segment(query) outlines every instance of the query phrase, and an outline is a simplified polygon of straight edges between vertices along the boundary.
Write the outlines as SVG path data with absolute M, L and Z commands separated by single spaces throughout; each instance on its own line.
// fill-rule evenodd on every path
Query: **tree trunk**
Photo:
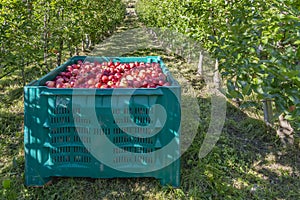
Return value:
M 60 35 L 59 42 L 59 48 L 57 56 L 57 66 L 60 66 L 61 64 L 62 59 L 63 47 L 64 44 L 63 33 Z M 64 9 L 62 8 L 58 14 L 58 15 L 61 19 L 63 22 L 64 18 Z
M 82 42 L 81 49 L 83 53 L 85 50 L 85 41 L 83 35 L 82 37 Z
M 26 84 L 26 80 L 25 71 L 25 67 L 29 66 L 28 65 L 28 61 L 25 66 L 24 58 L 22 58 L 21 68 L 21 72 L 23 84 L 24 87 Z
M 44 22 L 43 31 L 44 31 L 43 33 L 44 47 L 43 46 L 44 52 L 44 63 L 47 68 L 48 66 L 47 60 L 48 54 L 48 41 L 47 26 L 47 15 L 45 12 L 44 17 Z
M 71 46 L 71 42 L 69 39 L 68 44 L 69 56 L 72 57 L 73 55 L 73 51 Z
M 62 38 L 60 41 L 59 48 L 59 50 L 57 54 L 57 66 L 60 66 L 61 64 L 62 56 L 63 46 L 64 42 Z
M 78 56 L 79 54 L 79 49 L 77 45 L 75 47 L 75 55 Z

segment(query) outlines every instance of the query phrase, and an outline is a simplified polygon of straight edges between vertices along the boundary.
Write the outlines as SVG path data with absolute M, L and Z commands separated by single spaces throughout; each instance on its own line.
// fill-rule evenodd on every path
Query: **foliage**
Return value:
M 258 102 L 264 99 L 270 99 L 274 100 L 276 108 L 276 113 L 275 117 L 283 113 L 300 128 L 300 122 L 299 118 L 300 110 L 300 62 L 299 58 L 300 54 L 300 5 L 298 1 L 294 0 L 285 1 L 279 0 L 268 0 L 264 1 L 250 0 L 242 0 L 238 1 L 232 0 L 212 0 L 208 1 L 188 0 L 167 0 L 162 2 L 158 0 L 146 1 L 148 0 L 140 0 L 137 9 L 139 17 L 149 26 L 154 26 L 170 28 L 185 34 L 201 42 L 206 49 L 219 60 L 219 69 L 226 81 L 228 91 L 227 95 L 231 98 L 238 98 L 244 101 L 249 96 L 255 96 Z
M 8 74 L 17 70 L 24 70 L 24 68 L 33 63 L 42 66 L 46 66 L 48 69 L 52 67 L 53 60 L 57 59 L 57 65 L 59 65 L 64 57 L 68 57 L 78 53 L 78 46 L 82 41 L 82 49 L 84 50 L 109 35 L 124 18 L 125 7 L 121 0 L 105 0 L 101 1 L 93 0 L 53 0 L 49 1 L 43 0 L 2 0 L 0 4 L 0 78 Z

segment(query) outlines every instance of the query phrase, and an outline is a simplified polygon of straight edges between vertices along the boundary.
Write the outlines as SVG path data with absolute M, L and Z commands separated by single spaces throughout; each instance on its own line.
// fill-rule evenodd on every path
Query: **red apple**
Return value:
M 57 83 L 56 86 L 56 88 L 63 88 L 63 83 Z
M 111 86 L 115 83 L 112 81 L 108 81 L 107 84 L 109 86 Z
M 89 84 L 87 85 L 95 85 L 95 81 L 96 83 L 95 79 L 91 78 L 92 79 L 89 79 L 87 83 Z
M 161 87 L 162 86 L 165 84 L 165 81 L 161 80 L 160 79 L 158 83 Z
M 129 63 L 129 66 L 131 69 L 135 67 L 136 66 L 135 63 L 131 63 L 133 62 Z
M 51 88 L 55 87 L 56 83 L 55 85 L 55 81 L 47 81 L 46 84 L 46 86 Z
M 101 83 L 96 83 L 95 86 L 95 88 L 100 88 L 102 86 Z
M 75 69 L 72 71 L 72 75 L 75 76 L 79 74 L 79 70 L 78 69 Z
M 113 65 L 116 67 L 117 67 L 122 63 L 118 62 L 117 62 Z
M 62 83 L 66 80 L 65 79 L 61 77 L 57 79 L 56 82 L 57 83 Z
M 112 81 L 111 80 L 113 79 L 114 75 L 109 75 L 108 78 L 108 80 Z
M 115 66 L 114 65 L 114 64 L 111 60 L 109 63 L 108 61 L 108 66 L 111 67 Z
M 108 81 L 108 77 L 109 76 L 103 75 L 101 79 L 103 83 L 107 83 Z
M 119 84 L 119 87 L 125 88 L 128 87 L 128 82 L 126 80 L 122 80 Z
M 134 79 L 132 75 L 128 75 L 127 74 L 126 79 L 132 81 Z
M 109 87 L 106 85 L 102 85 L 100 88 L 104 89 Z
M 71 88 L 71 84 L 69 83 L 65 83 L 63 86 L 63 88 Z
M 72 67 L 74 69 L 79 69 L 80 67 L 80 65 L 78 64 L 73 64 Z
M 136 80 L 134 81 L 133 82 L 133 87 L 138 88 L 140 88 L 142 85 L 142 83 Z
M 119 79 L 122 78 L 122 74 L 118 72 L 118 74 L 117 72 L 114 76 Z

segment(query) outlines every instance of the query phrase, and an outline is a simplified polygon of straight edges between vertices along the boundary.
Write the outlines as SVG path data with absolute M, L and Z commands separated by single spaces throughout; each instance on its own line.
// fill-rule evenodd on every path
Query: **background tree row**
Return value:
M 62 64 L 60 63 L 81 51 L 91 48 L 94 44 L 100 41 L 105 37 L 109 35 L 123 19 L 125 14 L 125 5 L 119 0 L 49 0 L 2 0 L 0 4 L 0 78 L 20 70 L 21 74 L 26 77 L 26 67 L 33 65 L 43 67 L 46 72 L 53 67 Z M 26 82 L 24 77 L 24 84 Z
M 137 13 L 146 25 L 157 27 L 166 27 L 187 35 L 201 42 L 202 46 L 206 49 L 219 60 L 219 69 L 227 85 L 227 95 L 231 98 L 237 98 L 242 100 L 242 106 L 257 106 L 261 105 L 261 100 L 271 99 L 275 103 L 276 111 L 274 117 L 278 117 L 279 114 L 285 113 L 287 118 L 293 122 L 296 128 L 300 128 L 300 47 L 300 2 L 295 0 L 268 0 L 264 1 L 252 0 L 212 0 L 208 1 L 190 0 L 167 0 L 163 1 L 157 0 L 140 0 L 137 9 Z

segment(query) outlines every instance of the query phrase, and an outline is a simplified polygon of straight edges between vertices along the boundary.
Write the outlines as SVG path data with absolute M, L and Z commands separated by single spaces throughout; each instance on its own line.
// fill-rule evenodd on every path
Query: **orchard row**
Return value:
M 29 82 L 34 78 L 39 77 L 49 71 L 54 67 L 59 66 L 66 60 L 75 55 L 77 55 L 82 51 L 90 49 L 114 31 L 117 25 L 123 21 L 125 14 L 125 4 L 120 0 L 82 0 L 78 1 L 64 0 L 31 0 L 29 1 L 1 0 L 0 7 L 0 46 L 0 78 L 13 72 L 16 73 L 22 71 L 19 75 L 23 75 L 24 83 Z M 29 73 L 25 72 L 34 65 L 34 70 Z M 34 72 L 36 77 L 24 77 L 29 74 L 33 75 Z
M 137 12 L 140 19 L 150 27 L 164 27 L 184 34 L 200 42 L 205 49 L 214 57 L 218 60 L 219 66 L 219 70 L 223 76 L 228 91 L 227 96 L 230 98 L 236 98 L 240 99 L 244 107 L 250 106 L 261 107 L 259 101 L 269 99 L 275 103 L 276 111 L 275 117 L 285 112 L 285 117 L 296 122 L 300 131 L 300 124 L 299 120 L 300 110 L 300 26 L 300 0 L 294 0 L 285 1 L 275 0 L 256 1 L 242 0 L 238 1 L 218 0 L 205 1 L 193 0 L 167 0 L 163 1 L 157 0 L 139 0 L 137 7 Z M 255 100 L 251 102 L 242 100 L 249 99 L 249 96 Z M 163 36 L 159 39 L 167 40 L 168 37 Z M 168 42 L 172 44 L 173 40 Z

